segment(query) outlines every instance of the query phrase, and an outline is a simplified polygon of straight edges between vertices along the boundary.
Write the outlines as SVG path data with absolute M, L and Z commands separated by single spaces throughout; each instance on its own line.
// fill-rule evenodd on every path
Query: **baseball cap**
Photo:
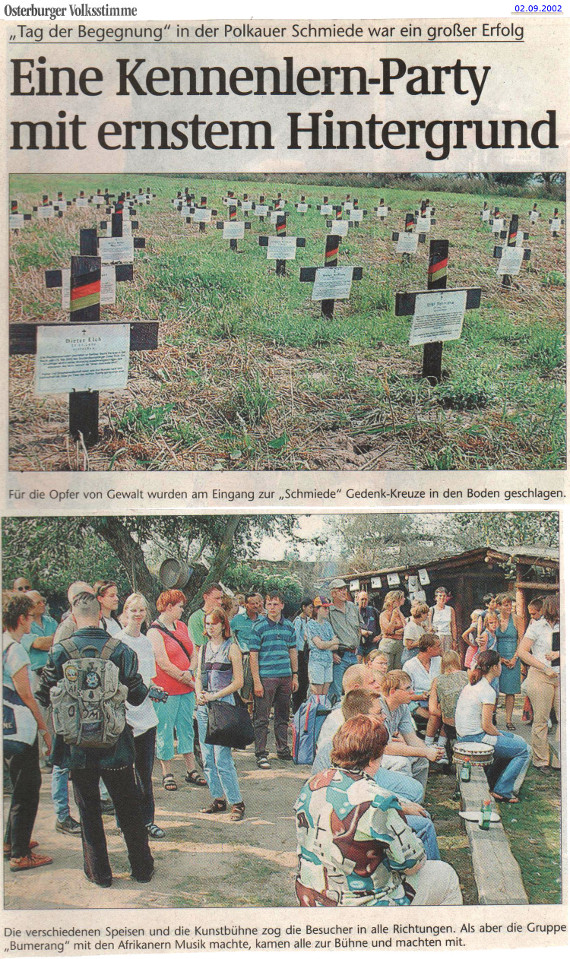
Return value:
M 335 578 L 329 585 L 329 589 L 338 589 L 347 588 L 347 585 L 344 580 L 340 578 Z
M 314 608 L 323 607 L 329 607 L 331 604 L 330 600 L 324 596 L 317 596 L 313 601 Z

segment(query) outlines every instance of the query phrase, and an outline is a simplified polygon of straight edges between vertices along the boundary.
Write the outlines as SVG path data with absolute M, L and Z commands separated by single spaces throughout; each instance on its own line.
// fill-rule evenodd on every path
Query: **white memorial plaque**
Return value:
M 320 211 L 319 211 L 321 215 L 326 215 L 331 216 L 333 213 L 333 208 L 331 204 L 325 204 L 320 206 Z
M 481 220 L 484 222 L 488 222 L 490 217 L 490 212 L 487 208 L 487 210 L 482 210 L 480 216 L 481 214 Z
M 357 210 L 353 209 L 350 213 L 349 217 L 349 221 L 354 222 L 359 222 L 363 221 L 363 210 Z
M 223 229 L 223 239 L 243 239 L 245 234 L 245 223 L 242 221 L 235 221 L 231 222 L 224 222 Z
M 524 240 L 524 231 L 519 230 L 516 235 L 515 240 L 515 246 L 518 247 L 522 247 Z
M 349 220 L 333 220 L 331 228 L 330 235 L 342 237 L 347 236 L 349 231 Z
M 88 201 L 86 197 L 77 197 L 76 200 L 76 206 L 79 207 L 87 207 L 88 203 Z
M 94 195 L 91 200 L 92 204 L 96 206 L 100 206 L 104 204 L 105 200 L 104 196 L 97 194 L 99 195 Z
M 256 216 L 263 217 L 267 216 L 269 210 L 268 205 L 257 205 L 253 211 Z
M 349 588 L 350 592 L 354 592 L 353 593 L 358 591 L 360 587 L 360 583 L 358 579 L 354 579 L 349 582 Z
M 297 211 L 300 213 L 306 213 L 308 210 L 308 204 L 306 203 L 298 203 L 297 206 Z
M 513 247 L 507 246 L 502 249 L 502 254 L 498 264 L 497 276 L 508 275 L 513 276 L 519 274 L 523 259 L 525 250 L 521 247 Z
M 409 341 L 409 346 L 415 346 L 433 342 L 441 342 L 459 339 L 461 335 L 466 305 L 467 294 L 465 290 L 440 290 L 416 294 L 415 307 Z
M 193 216 L 193 221 L 196 223 L 210 223 L 212 213 L 211 209 L 203 208 L 195 208 Z
M 227 206 L 228 206 L 235 202 L 236 201 L 229 197 L 223 197 L 222 199 L 222 203 Z
M 123 230 L 123 236 L 132 236 L 132 224 L 128 219 L 123 218 L 122 228 Z M 107 223 L 106 228 L 106 237 L 112 237 L 112 223 Z
M 281 200 L 276 201 L 275 208 L 277 210 L 284 210 L 285 206 L 285 202 L 282 198 Z
M 560 228 L 561 222 L 559 218 L 556 218 L 551 220 L 550 224 L 550 228 L 551 232 L 559 232 Z
M 115 305 L 116 301 L 116 275 L 114 266 L 101 266 L 101 278 L 100 301 L 100 305 Z M 70 297 L 71 293 L 70 284 L 71 271 L 68 267 L 61 270 L 62 276 L 62 309 L 69 311 L 71 302 Z
M 529 217 L 532 224 L 534 224 L 538 221 L 539 217 L 539 212 L 537 211 L 530 211 Z
M 400 585 L 400 576 L 396 573 L 387 573 L 387 582 L 389 587 L 395 587 Z
M 382 588 L 382 580 L 380 576 L 372 576 L 371 579 L 371 588 L 375 589 L 379 589 Z
M 191 212 L 191 208 L 187 205 L 183 205 L 180 209 L 180 213 L 181 217 L 189 217 L 192 215 Z
M 130 340 L 130 324 L 81 324 L 59 326 L 39 326 L 37 332 L 37 348 L 35 370 L 35 391 L 37 395 L 52 393 L 125 388 L 127 384 Z
M 293 260 L 296 256 L 296 237 L 268 237 L 267 259 L 286 260 Z
M 386 218 L 388 213 L 388 208 L 385 206 L 381 206 L 376 209 L 376 214 L 378 218 Z
M 497 234 L 505 229 L 505 223 L 504 219 L 494 218 L 492 222 L 492 233 Z
M 430 232 L 431 228 L 431 221 L 429 217 L 418 217 L 416 223 L 416 231 L 419 235 L 421 233 L 426 233 Z
M 417 233 L 407 232 L 401 232 L 398 237 L 396 253 L 416 253 L 418 246 L 419 236 Z
M 343 203 L 343 207 L 344 211 L 349 212 L 353 210 L 353 202 L 351 201 L 346 201 Z
M 122 237 L 113 237 L 101 238 L 99 241 L 99 248 L 102 264 L 134 263 L 134 241 L 132 236 L 124 236 Z
M 353 268 L 344 266 L 342 267 L 331 267 L 317 268 L 315 280 L 312 293 L 312 300 L 337 299 L 349 299 L 352 282 Z
M 46 219 L 53 218 L 54 214 L 53 206 L 51 204 L 47 205 L 38 207 L 38 217 L 42 219 Z
M 283 215 L 278 211 L 277 210 L 270 213 L 270 222 L 273 226 L 277 224 L 277 217 Z
M 240 205 L 242 210 L 248 212 L 246 211 L 251 211 L 253 206 L 252 201 L 241 201 Z
M 25 222 L 24 219 L 24 215 L 20 213 L 14 214 L 9 214 L 9 229 L 19 229 L 23 228 Z

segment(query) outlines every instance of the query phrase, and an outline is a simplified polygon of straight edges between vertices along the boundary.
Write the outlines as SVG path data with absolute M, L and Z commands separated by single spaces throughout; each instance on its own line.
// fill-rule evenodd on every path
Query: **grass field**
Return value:
M 421 379 L 422 349 L 407 346 L 412 318 L 394 316 L 395 292 L 426 288 L 428 243 L 404 266 L 390 235 L 403 227 L 405 212 L 416 210 L 422 195 L 409 191 L 261 182 L 164 176 L 13 177 L 9 193 L 27 213 L 46 191 L 52 197 L 61 189 L 67 198 L 102 187 L 115 193 L 150 186 L 157 198 L 136 212 L 147 249 L 135 252 L 135 281 L 118 286 L 117 306 L 103 309 L 104 320 L 159 319 L 160 349 L 132 355 L 128 389 L 101 394 L 101 441 L 87 453 L 67 438 L 67 395 L 33 396 L 33 357 L 13 357 L 10 361 L 10 468 L 18 470 L 303 469 L 557 469 L 565 467 L 565 276 L 564 235 L 552 238 L 547 224 L 555 203 L 539 199 L 540 221 L 531 228 L 527 216 L 534 199 L 488 198 L 505 215 L 519 213 L 521 229 L 530 230 L 531 257 L 509 291 L 502 290 L 493 254 L 494 238 L 479 218 L 482 196 L 432 192 L 437 222 L 430 237 L 450 240 L 448 286 L 481 286 L 481 309 L 466 313 L 461 340 L 444 344 L 444 381 L 436 387 Z M 62 220 L 34 221 L 10 239 L 10 321 L 64 321 L 59 290 L 45 290 L 44 270 L 64 267 L 78 250 L 78 229 L 95 226 L 104 216 L 94 208 L 71 208 Z M 228 189 L 271 200 L 280 191 L 287 200 L 289 234 L 307 238 L 281 278 L 257 241 L 258 233 L 274 234 L 274 226 L 255 220 L 234 254 L 213 224 L 203 233 L 184 223 L 169 201 L 186 185 L 227 218 L 221 199 Z M 325 195 L 340 203 L 349 192 L 369 214 L 342 242 L 339 265 L 363 266 L 363 281 L 353 283 L 350 300 L 337 302 L 333 319 L 321 318 L 320 304 L 311 302 L 311 284 L 299 283 L 299 267 L 323 265 L 326 227 L 315 207 Z M 377 221 L 373 210 L 383 195 L 392 209 L 386 222 Z M 293 205 L 303 192 L 313 207 L 302 217 Z

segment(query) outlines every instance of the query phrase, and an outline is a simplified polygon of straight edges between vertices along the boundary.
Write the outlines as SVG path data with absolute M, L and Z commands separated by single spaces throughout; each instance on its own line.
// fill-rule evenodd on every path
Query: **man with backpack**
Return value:
M 44 670 L 37 698 L 42 705 L 48 706 L 51 696 L 53 725 L 56 734 L 52 755 L 53 763 L 69 769 L 81 821 L 85 876 L 91 883 L 106 887 L 111 885 L 112 877 L 102 820 L 99 790 L 99 777 L 103 779 L 114 802 L 117 818 L 127 846 L 132 878 L 140 882 L 149 882 L 153 874 L 153 864 L 134 774 L 134 743 L 131 728 L 125 723 L 125 699 L 135 707 L 145 700 L 148 690 L 139 674 L 136 654 L 116 637 L 112 639 L 100 626 L 100 603 L 92 593 L 81 591 L 72 600 L 72 612 L 77 628 L 72 637 L 54 645 Z

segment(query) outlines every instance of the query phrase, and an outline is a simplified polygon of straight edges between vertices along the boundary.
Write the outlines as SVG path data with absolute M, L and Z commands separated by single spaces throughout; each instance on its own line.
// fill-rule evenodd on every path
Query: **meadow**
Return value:
M 448 192 L 430 192 L 436 220 L 428 240 L 406 264 L 396 253 L 391 231 L 403 229 L 405 213 L 416 210 L 426 191 L 351 186 L 294 182 L 175 176 L 11 176 L 10 195 L 25 213 L 47 193 L 53 198 L 60 189 L 67 199 L 102 188 L 112 193 L 149 187 L 157 196 L 135 212 L 147 247 L 135 253 L 134 282 L 118 284 L 116 306 L 101 309 L 104 321 L 159 320 L 159 349 L 132 354 L 127 390 L 100 393 L 100 442 L 87 450 L 67 436 L 67 395 L 34 396 L 32 356 L 10 358 L 10 468 L 16 470 L 385 470 L 560 469 L 565 467 L 565 226 L 558 237 L 551 236 L 548 223 L 556 204 L 564 218 L 564 205 L 549 198 L 536 201 L 542 217 L 532 226 L 527 215 L 536 199 Z M 34 220 L 10 238 L 10 322 L 65 322 L 60 290 L 45 289 L 44 270 L 64 267 L 78 250 L 78 229 L 95 226 L 105 217 L 99 209 L 70 207 L 62 219 Z M 408 347 L 411 318 L 394 316 L 396 292 L 426 289 L 429 239 L 449 239 L 448 287 L 481 287 L 481 307 L 466 313 L 461 339 L 443 345 L 443 382 L 434 385 L 421 377 L 422 347 Z M 236 254 L 212 222 L 203 233 L 185 222 L 170 201 L 186 186 L 219 212 L 214 220 L 228 219 L 221 199 L 230 190 L 258 201 L 262 193 L 270 203 L 279 191 L 287 201 L 288 232 L 307 241 L 281 277 L 258 243 L 258 234 L 274 235 L 275 227 L 254 218 Z M 316 207 L 326 194 L 332 203 L 341 203 L 349 193 L 369 215 L 340 244 L 339 265 L 362 266 L 363 280 L 353 283 L 350 299 L 336 302 L 333 318 L 322 318 L 319 303 L 311 301 L 311 284 L 298 282 L 301 266 L 323 266 L 326 226 Z M 478 217 L 485 198 L 506 217 L 517 212 L 521 228 L 530 232 L 531 257 L 509 289 L 502 288 L 493 254 L 495 239 Z M 382 196 L 392 210 L 383 222 L 374 215 Z M 311 207 L 303 216 L 294 209 L 302 193 Z

